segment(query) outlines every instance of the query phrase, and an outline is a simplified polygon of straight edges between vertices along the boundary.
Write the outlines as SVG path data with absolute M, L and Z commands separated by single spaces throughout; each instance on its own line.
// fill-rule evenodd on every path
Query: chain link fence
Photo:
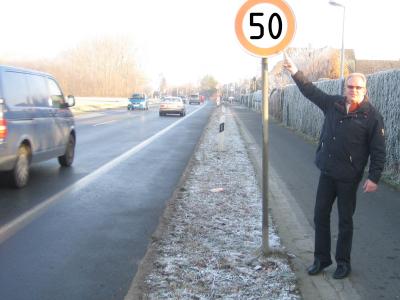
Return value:
M 384 176 L 390 182 L 400 186 L 400 83 L 400 70 L 392 70 L 372 74 L 367 76 L 367 83 L 369 100 L 378 110 L 382 114 L 385 123 L 385 127 L 387 158 L 385 166 Z M 286 86 L 282 89 L 272 90 L 269 102 L 269 110 L 271 115 L 286 126 L 290 127 L 310 137 L 315 140 L 319 138 L 324 116 L 318 107 L 313 104 L 302 95 L 295 84 Z M 335 80 L 327 80 L 314 83 L 321 89 L 329 94 L 337 94 L 340 88 L 340 79 Z

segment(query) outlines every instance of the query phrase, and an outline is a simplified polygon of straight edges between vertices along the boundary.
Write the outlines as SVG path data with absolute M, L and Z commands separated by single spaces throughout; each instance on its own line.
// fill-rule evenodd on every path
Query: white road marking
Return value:
M 137 153 L 157 139 L 179 124 L 187 118 L 205 107 L 207 105 L 203 105 L 198 108 L 186 116 L 178 120 L 146 140 L 105 164 L 86 176 L 74 183 L 72 185 L 57 193 L 41 203 L 0 228 L 0 243 L 2 243 L 42 214 L 52 205 L 58 202 L 65 195 L 73 192 L 77 192 L 87 186 L 100 177 L 105 174 L 130 157 Z
M 88 114 L 75 115 L 74 118 L 78 120 L 88 119 L 93 118 L 100 117 L 106 115 L 103 113 L 86 113 Z
M 98 126 L 112 123 L 116 121 L 117 120 L 113 120 L 105 122 L 95 124 L 92 126 Z

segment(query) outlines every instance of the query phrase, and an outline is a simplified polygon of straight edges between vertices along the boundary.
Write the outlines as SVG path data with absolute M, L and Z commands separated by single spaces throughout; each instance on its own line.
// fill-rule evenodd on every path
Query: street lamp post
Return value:
M 334 0 L 329 0 L 329 4 L 333 5 L 334 6 L 342 7 L 343 9 L 342 31 L 342 38 L 341 55 L 340 74 L 341 84 L 340 89 L 340 93 L 344 92 L 343 91 L 344 77 L 344 37 L 345 19 L 345 6 L 342 4 Z

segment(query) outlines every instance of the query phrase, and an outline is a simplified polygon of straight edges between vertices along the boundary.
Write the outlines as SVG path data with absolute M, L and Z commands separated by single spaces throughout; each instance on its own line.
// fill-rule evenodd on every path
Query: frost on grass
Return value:
M 156 253 L 151 272 L 145 279 L 146 291 L 146 299 L 299 299 L 298 291 L 295 284 L 296 280 L 285 255 L 278 254 L 267 257 L 260 255 L 261 237 L 261 210 L 262 196 L 257 184 L 254 171 L 233 119 L 229 116 L 225 123 L 224 151 L 218 152 L 218 112 L 215 112 L 206 130 L 202 142 L 194 156 L 194 163 L 186 181 L 174 201 L 174 211 L 169 219 L 166 229 L 161 238 L 153 242 Z M 281 249 L 279 238 L 272 225 L 269 231 L 269 243 L 271 249 Z

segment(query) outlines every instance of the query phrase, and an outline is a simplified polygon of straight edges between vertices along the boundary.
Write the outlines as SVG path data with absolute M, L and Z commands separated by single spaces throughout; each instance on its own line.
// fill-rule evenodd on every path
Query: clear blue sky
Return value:
M 0 56 L 26 58 L 31 57 L 52 58 L 62 51 L 73 47 L 85 39 L 107 35 L 128 35 L 133 38 L 139 55 L 141 67 L 156 80 L 159 73 L 163 73 L 171 83 L 182 83 L 190 81 L 196 81 L 206 74 L 211 74 L 221 81 L 225 82 L 258 75 L 260 71 L 260 60 L 247 54 L 238 43 L 234 30 L 234 21 L 237 11 L 245 1 L 237 0 L 94 0 L 0 0 L 2 13 L 1 40 Z M 367 1 L 357 0 L 342 0 L 346 7 L 346 20 L 345 43 L 346 48 L 355 48 L 357 58 L 370 59 L 400 59 L 400 45 L 396 33 L 400 26 L 396 0 Z M 296 17 L 297 27 L 295 38 L 290 46 L 299 47 L 320 47 L 329 46 L 341 48 L 341 39 L 342 9 L 329 5 L 327 0 L 287 0 Z M 280 56 L 270 59 L 272 65 Z

